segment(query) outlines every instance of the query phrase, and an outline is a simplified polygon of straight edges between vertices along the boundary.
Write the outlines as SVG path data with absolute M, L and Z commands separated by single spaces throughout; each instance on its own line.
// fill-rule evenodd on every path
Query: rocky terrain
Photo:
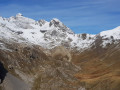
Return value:
M 9 17 L 11 18 L 6 18 L 0 17 L 0 78 L 1 82 L 0 86 L 0 90 L 14 90 L 120 90 L 120 55 L 119 57 L 120 51 L 120 26 L 114 29 L 101 32 L 97 35 L 85 34 L 75 34 L 71 29 L 66 26 L 59 20 L 55 18 L 50 21 L 50 22 L 43 20 L 36 21 L 32 19 L 25 17 L 20 13 L 15 16 Z

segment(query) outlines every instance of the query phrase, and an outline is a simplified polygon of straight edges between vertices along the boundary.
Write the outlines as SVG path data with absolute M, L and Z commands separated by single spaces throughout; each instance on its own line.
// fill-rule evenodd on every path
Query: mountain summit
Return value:
M 84 49 L 86 47 L 90 46 L 90 45 L 94 40 L 94 35 L 86 34 L 83 37 L 82 35 L 84 34 L 75 34 L 71 29 L 64 25 L 61 21 L 56 18 L 53 18 L 50 22 L 43 20 L 36 21 L 34 20 L 23 16 L 22 14 L 18 13 L 15 18 L 13 15 L 13 17 L 1 19 L 0 22 L 1 26 L 0 27 L 1 28 L 0 33 L 2 33 L 6 34 L 1 38 L 5 38 L 9 37 L 11 41 L 13 38 L 19 42 L 19 41 L 23 41 L 23 42 L 25 41 L 39 45 L 40 45 L 45 48 L 53 48 L 57 46 L 63 45 L 67 47 L 71 48 Z M 24 38 L 24 40 L 22 40 L 19 38 Z M 7 33 L 4 33 L 6 31 Z M 10 35 L 8 36 L 7 34 L 8 34 Z
M 97 35 L 85 34 L 75 34 L 71 29 L 64 25 L 61 21 L 56 18 L 53 18 L 50 22 L 43 20 L 36 21 L 32 19 L 25 17 L 20 13 L 19 13 L 14 17 L 15 16 L 8 18 L 2 18 L 1 16 L 0 23 L 0 33 L 3 39 L 10 38 L 8 39 L 13 40 L 13 38 L 19 42 L 20 41 L 26 42 L 25 41 L 39 45 L 43 46 L 42 47 L 50 49 L 50 48 L 54 48 L 54 47 L 62 45 L 69 48 L 76 48 L 78 50 L 84 50 L 89 48 L 92 47 L 92 46 L 94 42 L 97 38 L 99 35 L 102 39 L 103 38 L 101 45 L 104 47 L 109 43 L 113 43 L 111 40 L 111 38 L 117 41 L 114 42 L 115 43 L 119 42 L 116 40 L 120 39 L 120 35 L 119 37 L 120 32 L 119 27 L 116 28 L 112 30 L 104 31 Z M 23 38 L 22 40 L 19 38 Z M 4 32 L 4 36 L 3 34 Z M 6 32 L 8 33 L 5 33 Z M 107 40 L 104 40 L 105 39 Z
M 16 17 L 19 17 L 24 16 L 20 13 L 16 14 Z

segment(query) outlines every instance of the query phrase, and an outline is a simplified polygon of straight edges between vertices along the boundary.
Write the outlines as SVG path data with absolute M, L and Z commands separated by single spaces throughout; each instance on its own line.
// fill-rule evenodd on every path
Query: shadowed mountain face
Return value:
M 3 83 L 4 80 L 8 71 L 4 68 L 3 64 L 0 62 L 0 83 Z

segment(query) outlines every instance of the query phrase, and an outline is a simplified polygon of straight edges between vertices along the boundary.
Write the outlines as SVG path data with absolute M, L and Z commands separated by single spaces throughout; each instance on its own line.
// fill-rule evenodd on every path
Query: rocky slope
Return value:
M 56 49 L 52 51 L 49 51 L 48 57 L 43 51 L 45 51 L 40 46 L 34 45 L 29 45 L 31 44 L 26 45 L 26 43 L 18 44 L 20 43 L 11 43 L 13 44 L 1 42 L 4 43 L 6 45 L 7 51 L 6 49 L 2 50 L 0 50 L 0 58 L 1 64 L 2 62 L 4 66 L 7 71 L 16 77 L 22 80 L 28 84 L 31 88 L 31 90 L 69 90 L 84 90 L 84 87 L 78 83 L 80 83 L 80 81 L 73 75 L 76 73 L 80 71 L 80 67 L 75 65 L 71 62 L 69 60 L 69 53 L 63 56 L 59 57 L 59 50 Z M 21 82 L 18 82 L 18 86 L 21 85 Z M 50 52 L 54 52 L 54 51 L 57 52 L 53 54 L 53 53 L 50 54 Z M 63 47 L 63 51 L 66 52 L 68 51 L 64 51 L 64 48 Z M 2 86 L 6 86 L 2 83 L 4 85 L 0 86 L 3 88 Z M 15 81 L 13 82 L 17 82 L 15 78 Z M 6 79 L 2 81 L 6 81 Z M 12 82 L 11 80 L 10 82 Z M 13 87 L 15 87 L 14 85 Z M 5 90 L 7 90 L 6 88 Z
M 24 84 L 23 88 L 30 90 L 120 90 L 120 63 L 119 65 L 120 59 L 119 55 L 120 53 L 120 26 L 114 29 L 101 32 L 97 35 L 85 34 L 75 34 L 72 30 L 67 27 L 59 20 L 55 18 L 48 22 L 44 20 L 35 21 L 35 20 L 25 17 L 20 13 L 15 16 L 7 18 L 0 17 L 0 61 L 2 69 L 0 69 L 0 78 L 3 82 L 0 85 L 1 90 L 9 88 L 18 88 L 14 86 L 14 82 L 19 82 L 15 85 L 20 86 Z M 3 87 L 7 83 L 8 88 Z

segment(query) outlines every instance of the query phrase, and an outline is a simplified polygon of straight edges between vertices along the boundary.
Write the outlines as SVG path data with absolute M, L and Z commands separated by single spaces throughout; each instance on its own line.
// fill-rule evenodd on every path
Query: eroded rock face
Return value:
M 71 61 L 71 56 L 69 50 L 68 50 L 63 47 L 58 47 L 55 49 L 49 51 L 50 53 L 51 54 L 47 55 L 43 52 L 45 50 L 39 46 L 30 44 L 28 45 L 24 43 L 20 44 L 16 43 L 12 43 L 12 44 L 1 42 L 5 44 L 7 49 L 5 50 L 0 50 L 0 55 L 1 61 L 5 66 L 8 71 L 9 72 L 16 77 L 20 78 L 24 81 L 31 85 L 32 90 L 55 90 L 55 89 L 59 90 L 63 90 L 67 89 L 72 90 L 80 90 L 84 89 L 80 82 L 74 75 L 76 73 L 80 71 L 82 69 L 78 66 L 74 65 Z
M 64 47 L 60 46 L 61 47 L 57 47 L 51 50 L 51 56 L 56 59 L 58 60 L 62 60 L 63 59 L 64 60 L 71 61 L 71 57 L 72 58 L 69 50 Z
M 45 67 L 45 71 L 40 73 L 36 79 L 34 83 L 34 85 L 33 89 L 36 90 L 38 88 L 40 88 L 40 90 L 51 90 L 49 89 L 56 90 L 54 89 L 61 90 L 66 90 L 64 89 L 73 90 L 71 89 L 76 90 L 78 90 L 78 88 L 83 87 L 78 83 L 81 83 L 77 80 L 78 79 L 74 77 L 74 74 L 80 70 L 80 67 L 78 67 L 67 61 L 63 60 L 52 60 L 54 61 L 50 63 L 52 64 L 48 67 Z

